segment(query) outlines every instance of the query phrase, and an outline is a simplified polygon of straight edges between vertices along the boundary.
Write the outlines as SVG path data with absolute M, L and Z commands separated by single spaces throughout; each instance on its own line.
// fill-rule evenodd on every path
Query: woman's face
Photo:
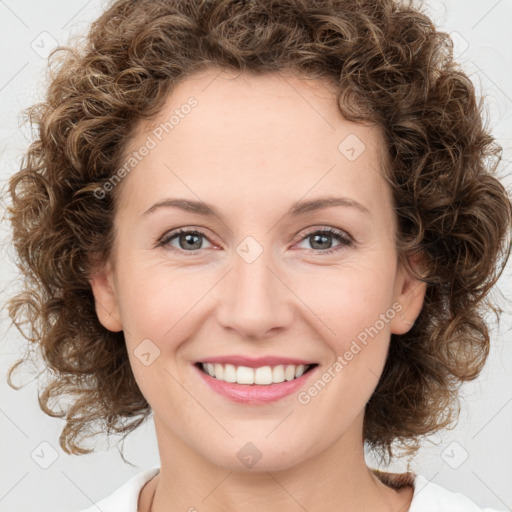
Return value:
M 353 124 L 343 119 L 337 108 L 335 94 L 323 83 L 282 76 L 220 75 L 212 69 L 180 83 L 153 124 L 140 125 L 127 153 L 125 172 L 120 171 L 119 205 L 115 219 L 116 237 L 112 259 L 91 279 L 99 318 L 106 329 L 124 331 L 130 362 L 138 385 L 152 409 L 161 449 L 190 449 L 204 461 L 239 472 L 251 468 L 275 470 L 288 468 L 332 448 L 362 451 L 363 411 L 377 384 L 386 360 L 391 333 L 405 333 L 420 311 L 425 285 L 412 280 L 398 265 L 394 242 L 395 220 L 390 191 L 382 176 L 379 152 L 387 150 L 378 127 Z M 280 376 L 292 359 L 318 365 L 297 380 L 273 384 L 228 384 L 203 373 L 196 364 L 216 358 L 222 363 L 232 356 L 252 358 L 274 357 L 273 361 L 255 362 L 256 367 L 271 366 L 255 372 L 238 370 L 239 378 Z M 194 208 L 180 208 L 176 201 L 195 203 Z M 196 232 L 188 235 L 175 233 L 179 229 Z M 330 206 L 316 201 L 332 198 Z

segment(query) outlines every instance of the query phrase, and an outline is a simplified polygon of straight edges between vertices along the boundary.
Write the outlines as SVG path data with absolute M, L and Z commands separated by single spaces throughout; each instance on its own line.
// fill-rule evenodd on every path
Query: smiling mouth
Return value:
M 244 385 L 270 385 L 298 379 L 318 365 L 319 364 L 297 365 L 289 364 L 283 365 L 265 366 L 254 368 L 243 366 L 237 366 L 232 364 L 206 363 L 199 362 L 194 365 L 199 368 L 202 372 L 217 380 Z

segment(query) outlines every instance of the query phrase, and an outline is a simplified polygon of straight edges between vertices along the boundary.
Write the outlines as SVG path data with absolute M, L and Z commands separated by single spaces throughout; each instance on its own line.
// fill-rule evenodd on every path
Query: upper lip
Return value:
M 270 356 L 254 358 L 238 355 L 226 355 L 224 356 L 208 357 L 198 362 L 207 363 L 231 364 L 237 366 L 242 366 L 254 368 L 265 366 L 290 365 L 308 365 L 317 364 L 313 362 L 295 358 L 275 356 Z

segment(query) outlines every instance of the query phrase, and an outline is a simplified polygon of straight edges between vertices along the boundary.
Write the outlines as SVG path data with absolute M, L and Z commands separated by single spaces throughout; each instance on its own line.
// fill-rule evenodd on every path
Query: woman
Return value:
M 20 170 L 10 181 L 12 235 L 26 274 L 26 292 L 10 300 L 10 315 L 18 325 L 28 321 L 27 339 L 36 339 L 55 380 L 44 389 L 40 399 L 44 412 L 57 415 L 48 405 L 52 397 L 74 396 L 60 440 L 67 453 L 87 453 L 81 445 L 91 425 L 101 422 L 106 432 L 129 433 L 153 412 L 161 465 L 143 472 L 87 511 L 239 510 L 490 511 L 417 475 L 382 473 L 365 465 L 364 443 L 386 462 L 394 458 L 397 445 L 411 456 L 419 449 L 421 437 L 443 429 L 457 419 L 458 385 L 479 375 L 488 354 L 487 295 L 501 273 L 510 251 L 511 200 L 494 173 L 500 148 L 484 128 L 471 81 L 453 62 L 448 38 L 416 7 L 387 0 L 280 1 L 122 0 L 113 4 L 93 25 L 83 48 L 66 53 L 53 78 L 46 101 L 32 110 L 32 119 L 41 129 Z

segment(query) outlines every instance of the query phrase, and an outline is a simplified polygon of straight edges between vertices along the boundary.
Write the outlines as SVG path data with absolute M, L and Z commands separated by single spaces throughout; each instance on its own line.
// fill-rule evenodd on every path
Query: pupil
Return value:
M 327 247 L 319 247 L 322 248 L 330 248 L 329 238 L 331 238 L 329 236 L 320 234 L 315 234 L 317 235 L 313 235 L 313 245 L 317 243 L 318 243 L 322 244 L 321 239 L 324 239 L 324 244 L 325 243 L 327 244 Z M 327 242 L 325 242 L 325 241 L 327 238 Z M 320 242 L 319 240 L 320 238 Z
M 193 238 L 196 238 L 198 241 L 200 238 L 198 234 L 188 233 L 184 234 L 180 237 L 180 241 L 186 240 L 184 241 L 187 242 L 185 243 L 194 245 Z M 201 245 L 200 241 L 196 242 L 196 246 L 191 248 L 199 249 Z

